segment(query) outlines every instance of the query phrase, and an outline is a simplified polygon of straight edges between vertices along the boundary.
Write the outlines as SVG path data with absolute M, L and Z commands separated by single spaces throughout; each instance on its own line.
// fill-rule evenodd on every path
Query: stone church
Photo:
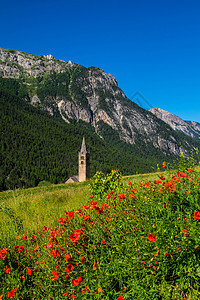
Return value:
M 65 183 L 67 184 L 68 183 L 83 182 L 90 178 L 90 164 L 89 160 L 90 156 L 86 148 L 85 137 L 83 137 L 83 139 L 81 149 L 78 155 L 78 175 L 74 175 L 69 178 Z

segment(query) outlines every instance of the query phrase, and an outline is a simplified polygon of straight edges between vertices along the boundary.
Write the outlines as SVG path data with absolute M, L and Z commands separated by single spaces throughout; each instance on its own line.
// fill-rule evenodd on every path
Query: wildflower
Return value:
M 102 293 L 103 291 L 101 287 L 99 288 L 98 289 L 95 293 L 99 293 L 98 292 Z
M 20 237 L 24 240 L 28 238 L 27 237 L 25 233 L 23 236 Z
M 189 235 L 187 230 L 185 229 L 183 229 L 182 232 L 187 238 Z
M 97 268 L 97 263 L 95 261 L 93 265 L 93 270 L 96 270 Z
M 8 248 L 4 248 L 6 249 L 2 249 L 0 252 L 0 260 L 5 260 L 7 256 L 7 254 L 6 256 Z
M 79 283 L 78 279 L 73 279 L 71 283 L 72 285 L 77 286 L 79 285 Z
M 74 211 L 70 211 L 70 212 L 65 211 L 66 214 L 65 215 L 69 217 L 71 220 L 74 216 Z
M 188 178 L 188 176 L 182 172 L 180 171 L 178 171 L 177 174 L 178 177 L 187 178 Z
M 166 161 L 164 161 L 162 167 L 165 168 L 166 166 Z
M 160 175 L 160 179 L 163 180 L 165 180 L 165 177 L 162 175 Z
M 73 231 L 70 236 L 70 240 L 74 243 L 75 243 L 80 239 L 80 235 L 82 231 L 81 229 L 77 229 Z
M 100 242 L 104 245 L 107 243 L 105 242 L 107 241 L 103 240 Z
M 199 220 L 200 218 L 200 212 L 199 211 L 195 211 L 194 214 L 193 218 L 197 220 Z
M 136 198 L 136 195 L 130 194 L 129 197 L 130 200 L 132 200 Z
M 66 296 L 70 293 L 67 292 L 62 295 L 65 296 Z
M 33 234 L 32 237 L 31 236 L 30 241 L 34 241 L 36 238 L 35 234 L 34 236 Z
M 11 271 L 10 267 L 9 269 L 7 265 L 6 264 L 6 268 L 2 269 L 7 273 L 9 273 Z
M 54 274 L 54 277 L 51 279 L 56 281 L 59 277 L 57 273 L 57 271 L 50 271 Z
M 12 291 L 8 291 L 8 297 L 12 299 L 16 293 L 17 289 L 18 288 L 14 288 Z
M 124 300 L 124 298 L 121 294 L 117 299 L 118 300 Z
M 148 237 L 149 241 L 155 242 L 156 240 L 156 236 L 152 234 L 148 234 Z
M 160 180 L 154 180 L 154 184 L 162 183 L 162 181 Z
M 119 195 L 119 201 L 122 201 L 126 199 L 126 195 L 122 193 L 120 194 Z
M 69 273 L 73 271 L 73 265 L 72 264 L 68 264 L 66 268 L 65 267 L 65 272 Z
M 47 231 L 47 227 L 45 225 L 43 228 L 43 232 L 46 232 Z
M 89 292 L 89 290 L 87 286 L 85 286 L 85 289 L 82 289 L 82 294 L 87 294 L 85 293 Z
M 30 277 L 31 276 L 33 272 L 30 268 L 28 268 L 27 273 Z
M 67 263 L 70 259 L 72 257 L 68 254 L 66 254 L 65 259 L 65 260 Z
M 99 203 L 95 201 L 91 201 L 90 204 L 93 206 L 97 205 Z
M 80 259 L 80 260 L 82 264 L 85 260 L 85 257 L 83 255 Z
M 24 251 L 24 249 L 23 245 L 22 245 L 18 247 L 18 250 L 20 253 Z

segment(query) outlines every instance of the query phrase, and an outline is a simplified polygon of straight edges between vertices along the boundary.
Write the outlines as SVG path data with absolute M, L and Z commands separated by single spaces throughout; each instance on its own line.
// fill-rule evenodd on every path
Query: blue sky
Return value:
M 137 91 L 154 107 L 159 107 L 179 116 L 185 120 L 200 121 L 200 1 L 196 0 L 102 0 L 87 0 L 83 1 L 77 0 L 70 1 L 66 0 L 49 1 L 43 0 L 28 1 L 20 0 L 16 1 L 11 0 L 1 2 L 0 35 L 0 47 L 19 50 L 30 53 L 41 55 L 52 54 L 55 58 L 78 63 L 86 67 L 93 66 L 99 67 L 107 73 L 113 74 L 117 80 L 119 86 L 130 99 Z M 150 107 L 143 102 L 146 108 Z

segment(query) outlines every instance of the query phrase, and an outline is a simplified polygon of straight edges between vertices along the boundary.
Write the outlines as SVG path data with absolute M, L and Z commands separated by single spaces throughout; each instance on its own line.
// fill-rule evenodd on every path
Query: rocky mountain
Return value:
M 193 138 L 199 138 L 200 136 L 200 123 L 199 123 L 192 121 L 185 121 L 183 120 L 179 117 L 167 111 L 163 110 L 159 108 L 153 108 L 149 110 L 151 112 L 159 118 L 168 124 L 175 130 L 183 133 Z
M 49 112 L 52 115 L 63 120 L 68 123 L 81 120 L 91 125 L 99 136 L 110 143 L 121 145 L 120 141 L 132 146 L 132 150 L 141 152 L 141 157 L 153 151 L 156 157 L 160 151 L 164 155 L 178 155 L 182 152 L 193 149 L 197 146 L 196 142 L 183 134 L 177 133 L 168 125 L 150 112 L 143 109 L 127 98 L 123 91 L 119 88 L 116 80 L 111 74 L 107 74 L 102 70 L 96 67 L 92 67 L 86 68 L 78 64 L 63 61 L 55 59 L 52 55 L 42 56 L 38 56 L 14 50 L 7 50 L 0 48 L 0 88 L 9 90 L 31 104 Z

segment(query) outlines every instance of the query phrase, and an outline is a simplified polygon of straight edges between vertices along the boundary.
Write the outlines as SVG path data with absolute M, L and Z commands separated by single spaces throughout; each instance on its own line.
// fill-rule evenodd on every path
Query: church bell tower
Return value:
M 85 138 L 83 137 L 82 145 L 81 147 L 81 151 L 79 153 L 79 182 L 83 182 L 90 178 L 90 167 L 89 158 L 89 154 L 86 149 Z

